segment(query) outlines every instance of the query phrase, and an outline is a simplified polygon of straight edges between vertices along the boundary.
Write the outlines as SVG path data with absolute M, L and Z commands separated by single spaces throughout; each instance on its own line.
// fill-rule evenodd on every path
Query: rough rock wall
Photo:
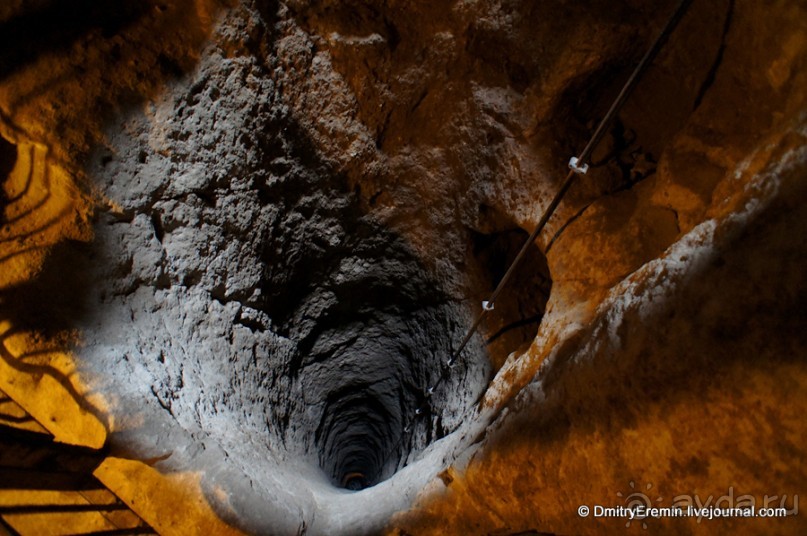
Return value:
M 592 172 L 571 191 L 490 320 L 455 368 L 443 365 L 483 300 L 555 191 L 569 156 L 580 148 L 672 6 L 638 2 L 319 2 L 130 2 L 115 10 L 87 0 L 70 24 L 56 24 L 64 9 L 45 1 L 0 10 L 5 45 L 0 98 L 5 146 L 5 241 L 4 319 L 23 334 L 13 355 L 35 354 L 35 341 L 73 347 L 75 366 L 102 408 L 112 454 L 146 461 L 165 474 L 196 470 L 207 502 L 229 523 L 252 533 L 430 533 L 599 532 L 621 528 L 625 521 L 580 519 L 578 504 L 617 504 L 629 482 L 650 483 L 662 494 L 723 494 L 728 487 L 757 496 L 801 493 L 804 479 L 796 464 L 804 437 L 800 401 L 804 392 L 803 275 L 804 82 L 807 15 L 798 3 L 696 2 L 592 159 Z M 738 519 L 720 529 L 767 531 L 769 524 Z M 698 532 L 702 524 L 659 520 L 661 529 Z M 32 48 L 25 35 L 45 29 L 51 37 Z M 475 406 L 493 372 L 498 372 L 478 411 Z M 443 373 L 447 379 L 430 399 L 427 390 Z M 339 489 L 379 483 L 357 494 Z M 426 401 L 426 416 L 415 420 L 415 409 Z M 798 519 L 776 526 L 797 532 Z

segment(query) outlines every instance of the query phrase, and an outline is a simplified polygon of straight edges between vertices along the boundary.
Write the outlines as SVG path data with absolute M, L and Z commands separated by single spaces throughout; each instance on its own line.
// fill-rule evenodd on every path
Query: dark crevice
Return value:
M 496 301 L 494 312 L 488 315 L 484 327 L 488 351 L 495 367 L 500 366 L 511 352 L 534 339 L 544 313 L 552 285 L 546 258 L 536 245 L 531 245 L 514 273 L 510 282 Z M 519 228 L 483 234 L 471 231 L 472 253 L 479 267 L 482 284 L 479 300 L 484 300 L 498 284 L 528 238 L 528 234 Z M 491 221 L 502 220 L 494 214 L 489 214 Z
M 17 160 L 17 153 L 16 146 L 13 144 L 0 137 L 0 182 L 5 181 L 5 180 L 11 172 Z
M 592 169 L 606 166 L 610 163 L 615 164 L 620 171 L 621 179 L 614 187 L 599 194 L 597 198 L 586 203 L 562 224 L 554 234 L 547 244 L 544 253 L 548 255 L 552 247 L 569 226 L 581 217 L 590 206 L 601 199 L 606 198 L 631 189 L 642 181 L 654 175 L 656 171 L 656 162 L 652 154 L 643 152 L 641 146 L 636 145 L 636 139 L 631 135 L 627 135 L 620 121 L 616 121 L 612 131 L 612 135 L 614 142 L 614 148 L 607 156 L 597 163 L 591 162 Z
M 699 89 L 693 104 L 693 111 L 697 110 L 701 104 L 704 97 L 715 81 L 716 75 L 722 63 L 726 46 L 726 40 L 733 18 L 735 4 L 735 0 L 729 0 L 726 14 L 722 30 L 720 44 L 715 59 L 710 68 Z
M 36 9 L 20 10 L 18 15 L 0 24 L 0 81 L 49 52 L 67 49 L 75 42 L 94 29 L 100 30 L 104 36 L 114 36 L 144 16 L 150 7 L 149 2 L 129 0 L 111 3 L 101 0 L 75 0 L 68 3 L 58 1 L 42 2 Z
M 545 250 L 545 254 L 549 253 L 552 247 L 559 238 L 568 227 L 583 215 L 583 213 L 595 202 L 593 201 L 586 204 L 568 219 L 564 222 L 562 226 L 557 230 L 548 243 Z
M 539 324 L 543 318 L 543 314 L 542 314 L 520 319 L 505 326 L 500 329 L 495 333 L 487 338 L 485 342 L 489 345 L 494 342 L 503 335 L 514 329 L 520 328 L 532 324 Z
M 158 242 L 162 243 L 165 232 L 162 222 L 162 220 L 159 212 L 155 211 L 151 213 L 151 221 L 154 232 L 155 237 Z
M 6 181 L 15 165 L 17 157 L 17 153 L 16 146 L 6 141 L 4 138 L 0 137 L 0 225 L 6 222 L 5 210 L 9 200 L 6 195 L 5 190 L 2 186 Z

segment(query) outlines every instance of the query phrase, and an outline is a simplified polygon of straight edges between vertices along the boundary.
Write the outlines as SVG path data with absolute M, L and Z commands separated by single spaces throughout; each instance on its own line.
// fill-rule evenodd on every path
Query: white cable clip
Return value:
M 482 304 L 482 309 L 486 311 L 490 311 L 494 310 L 494 302 L 490 301 L 483 301 Z
M 430 396 L 433 395 L 434 391 L 434 387 L 430 387 L 427 389 L 427 393 L 429 397 Z
M 571 157 L 568 165 L 571 170 L 580 175 L 585 175 L 589 168 L 589 164 L 578 165 L 579 162 L 578 157 Z
M 415 411 L 415 415 L 420 415 L 422 414 L 422 410 L 419 408 L 418 407 Z

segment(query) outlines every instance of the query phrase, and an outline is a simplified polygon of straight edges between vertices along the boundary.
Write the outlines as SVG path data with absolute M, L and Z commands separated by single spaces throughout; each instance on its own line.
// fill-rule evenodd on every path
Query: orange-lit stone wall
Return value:
M 695 1 L 593 155 L 589 174 L 579 178 L 465 355 L 463 368 L 449 370 L 424 422 L 410 421 L 446 359 L 559 186 L 569 157 L 579 152 L 674 3 L 526 1 L 389 2 L 184 0 L 64 3 L 43 0 L 0 6 L 0 390 L 57 442 L 97 449 L 104 460 L 93 472 L 110 493 L 92 499 L 0 489 L 0 503 L 100 504 L 117 498 L 160 534 L 620 534 L 624 531 L 672 534 L 802 534 L 807 523 L 797 500 L 807 493 L 803 465 L 807 403 L 807 288 L 804 275 L 807 246 L 807 10 L 801 2 Z M 786 507 L 786 518 L 721 519 L 597 517 L 594 506 L 736 506 L 741 500 Z M 116 528 L 113 519 L 5 516 L 24 535 Z M 373 460 L 374 486 L 348 493 L 328 471 L 351 471 L 356 437 L 376 449 L 354 457 Z M 355 431 L 363 413 L 379 420 Z M 348 417 L 326 413 L 347 406 Z

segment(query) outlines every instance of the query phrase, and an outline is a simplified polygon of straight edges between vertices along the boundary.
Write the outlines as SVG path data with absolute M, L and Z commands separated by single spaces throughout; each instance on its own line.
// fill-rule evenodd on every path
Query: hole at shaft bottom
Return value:
M 359 491 L 368 487 L 369 487 L 369 482 L 363 473 L 357 472 L 351 472 L 344 475 L 342 479 L 342 487 L 352 491 Z

